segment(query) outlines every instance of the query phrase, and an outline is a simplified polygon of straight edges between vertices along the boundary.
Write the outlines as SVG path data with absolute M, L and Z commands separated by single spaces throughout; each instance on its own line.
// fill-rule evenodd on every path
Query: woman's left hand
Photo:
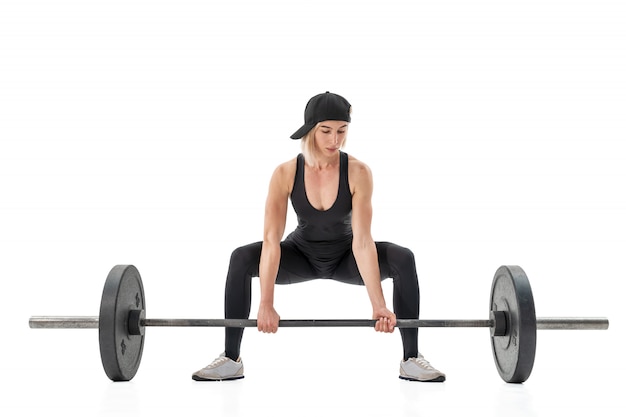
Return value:
M 373 314 L 373 319 L 377 321 L 375 325 L 375 330 L 378 332 L 392 333 L 396 325 L 396 315 L 385 307 L 374 309 Z

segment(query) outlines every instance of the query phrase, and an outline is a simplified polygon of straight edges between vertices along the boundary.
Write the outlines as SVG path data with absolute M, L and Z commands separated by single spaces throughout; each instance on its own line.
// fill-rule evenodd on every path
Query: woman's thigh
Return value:
M 377 250 L 378 263 L 381 276 L 381 280 L 389 278 L 395 278 L 400 275 L 410 276 L 412 279 L 415 274 L 415 264 L 412 252 L 408 249 L 390 242 L 375 242 Z M 355 285 L 364 285 L 362 278 L 352 251 L 350 251 L 340 263 L 336 269 L 332 279 L 338 281 Z

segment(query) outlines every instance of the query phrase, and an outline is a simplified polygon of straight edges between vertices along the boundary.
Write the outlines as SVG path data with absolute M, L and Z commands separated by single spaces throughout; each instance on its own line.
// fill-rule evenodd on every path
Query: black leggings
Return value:
M 381 279 L 389 277 L 394 278 L 393 301 L 394 312 L 398 319 L 419 318 L 419 288 L 414 256 L 409 249 L 387 242 L 376 242 Z M 227 277 L 225 293 L 225 318 L 230 319 L 248 319 L 251 308 L 251 285 L 252 277 L 258 277 L 262 242 L 258 242 L 235 249 L 232 254 Z M 351 250 L 339 263 L 331 276 L 320 276 L 305 256 L 301 254 L 292 242 L 284 240 L 281 244 L 281 258 L 276 283 L 280 285 L 297 283 L 321 278 L 325 278 L 356 285 L 364 285 Z M 226 328 L 225 351 L 228 357 L 236 361 L 239 356 L 244 328 Z M 418 355 L 418 328 L 400 329 L 404 351 L 404 360 Z

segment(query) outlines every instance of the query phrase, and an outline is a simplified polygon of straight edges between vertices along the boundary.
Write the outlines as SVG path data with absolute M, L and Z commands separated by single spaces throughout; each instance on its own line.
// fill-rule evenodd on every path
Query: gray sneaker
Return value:
M 243 371 L 243 364 L 240 358 L 236 361 L 233 360 L 225 356 L 225 353 L 223 353 L 206 367 L 196 372 L 192 375 L 192 379 L 196 381 L 217 381 L 234 380 L 244 378 Z
M 412 381 L 431 382 L 444 382 L 446 378 L 445 374 L 432 367 L 430 363 L 419 353 L 417 358 L 410 358 L 406 361 L 401 361 L 400 366 L 400 373 L 399 378 Z

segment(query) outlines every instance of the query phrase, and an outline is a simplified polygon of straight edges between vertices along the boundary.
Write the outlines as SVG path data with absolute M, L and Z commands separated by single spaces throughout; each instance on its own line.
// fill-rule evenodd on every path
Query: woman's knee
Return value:
M 394 269 L 401 273 L 408 273 L 411 275 L 416 275 L 415 255 L 414 255 L 413 251 L 408 248 L 396 245 L 394 245 L 387 250 L 388 260 L 393 269 Z
M 242 279 L 248 279 L 253 276 L 258 276 L 258 272 L 260 259 L 261 244 L 260 242 L 243 246 L 242 246 L 232 251 L 227 277 L 227 284 L 234 280 L 238 281 Z
M 261 246 L 260 242 L 235 248 L 231 254 L 230 261 L 230 267 L 243 265 L 247 266 L 257 264 L 260 262 Z

